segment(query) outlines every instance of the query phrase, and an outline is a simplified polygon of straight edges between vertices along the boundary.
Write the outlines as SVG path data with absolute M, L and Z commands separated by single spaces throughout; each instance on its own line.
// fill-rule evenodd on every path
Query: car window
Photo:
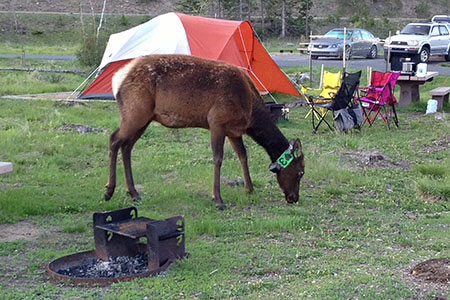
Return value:
M 374 37 L 371 33 L 365 30 L 361 30 L 362 37 L 365 39 L 373 39 Z
M 442 35 L 449 35 L 449 32 L 446 26 L 441 25 L 442 26 L 439 26 L 441 36 Z
M 433 26 L 431 31 L 431 35 L 434 36 L 439 36 L 440 34 L 438 26 Z
M 359 40 L 361 40 L 362 39 L 361 32 L 360 30 L 355 30 L 353 34 L 353 38 Z
M 338 38 L 339 39 L 343 39 L 344 37 L 344 30 L 342 29 L 335 29 L 326 33 L 325 36 L 330 37 Z M 352 35 L 353 31 L 351 30 L 346 30 L 346 39 L 350 39 Z
M 404 34 L 423 35 L 428 35 L 430 30 L 430 26 L 429 25 L 425 25 L 415 24 L 417 25 L 411 24 L 409 24 L 405 26 L 400 33 L 400 34 Z

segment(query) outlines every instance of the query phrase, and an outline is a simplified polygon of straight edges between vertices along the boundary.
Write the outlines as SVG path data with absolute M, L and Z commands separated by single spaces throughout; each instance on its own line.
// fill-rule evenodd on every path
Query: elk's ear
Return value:
M 290 147 L 288 148 L 292 149 L 291 153 L 293 153 L 297 154 L 296 156 L 301 153 L 302 153 L 302 147 L 300 139 L 296 138 L 297 139 L 292 139 L 290 142 Z

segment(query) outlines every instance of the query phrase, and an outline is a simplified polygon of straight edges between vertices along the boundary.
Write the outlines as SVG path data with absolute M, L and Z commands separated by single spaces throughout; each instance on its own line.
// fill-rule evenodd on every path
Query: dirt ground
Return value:
M 40 231 L 31 223 L 27 221 L 24 221 L 11 224 L 0 224 L 0 242 L 10 242 L 19 240 L 23 240 L 30 241 L 35 240 L 39 237 Z
M 0 11 L 10 11 L 41 12 L 75 13 L 80 13 L 80 2 L 82 12 L 87 13 L 91 13 L 90 1 L 84 0 L 66 0 L 62 1 L 58 0 L 14 0 L 10 1 L 0 1 Z M 175 9 L 175 4 L 178 0 L 122 0 L 120 1 L 107 1 L 105 11 L 107 13 L 122 14 L 143 14 L 153 16 L 172 11 Z M 95 13 L 101 13 L 104 1 L 102 0 L 91 0 L 93 7 Z

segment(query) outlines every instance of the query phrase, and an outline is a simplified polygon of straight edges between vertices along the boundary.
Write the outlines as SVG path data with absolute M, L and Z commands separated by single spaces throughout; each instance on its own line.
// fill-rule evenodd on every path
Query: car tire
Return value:
M 348 44 L 345 49 L 346 60 L 350 60 L 352 55 L 351 47 Z M 344 54 L 344 53 L 343 53 L 337 58 L 342 59 Z
M 347 46 L 346 49 L 346 53 L 345 51 L 346 56 L 346 60 L 350 60 L 352 56 L 352 50 L 350 46 Z
M 418 58 L 420 63 L 427 63 L 429 59 L 430 55 L 430 53 L 429 49 L 424 47 L 420 52 L 419 51 Z
M 378 54 L 378 50 L 376 46 L 374 45 L 373 44 L 370 50 L 369 54 L 367 58 L 374 59 L 376 59 Z
M 450 50 L 449 50 L 447 55 L 445 55 L 445 57 L 446 61 L 450 61 Z

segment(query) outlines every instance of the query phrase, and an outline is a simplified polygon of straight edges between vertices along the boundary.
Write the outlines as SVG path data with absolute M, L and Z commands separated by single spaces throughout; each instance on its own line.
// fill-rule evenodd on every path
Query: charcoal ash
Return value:
M 106 261 L 96 258 L 86 263 L 76 266 L 70 268 L 58 270 L 57 273 L 66 276 L 84 278 L 110 278 L 130 276 L 148 272 L 148 259 L 147 254 L 143 253 L 144 254 L 138 254 L 134 257 L 124 256 L 120 256 L 115 258 L 111 257 Z

